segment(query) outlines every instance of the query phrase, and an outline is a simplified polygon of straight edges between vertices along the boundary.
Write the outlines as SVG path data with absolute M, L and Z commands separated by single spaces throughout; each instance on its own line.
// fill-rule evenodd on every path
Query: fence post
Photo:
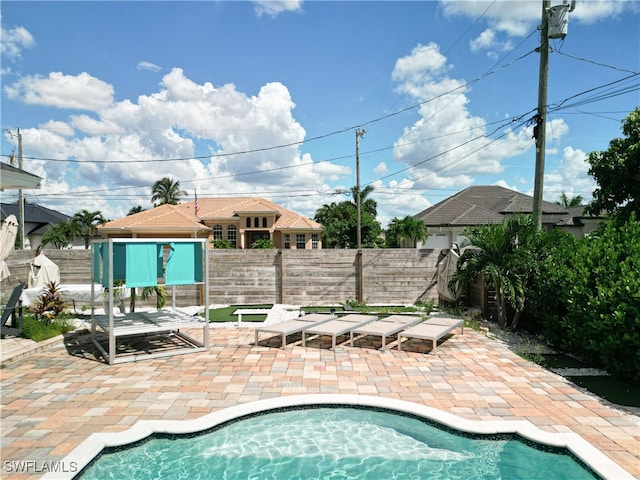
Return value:
M 284 279 L 283 274 L 283 257 L 282 250 L 279 249 L 276 254 L 275 270 L 276 276 L 276 304 L 283 304 L 284 302 L 283 295 L 284 297 L 284 292 L 283 283 Z
M 361 249 L 357 251 L 356 262 L 356 296 L 358 304 L 364 304 L 364 292 L 363 259 L 363 253 Z

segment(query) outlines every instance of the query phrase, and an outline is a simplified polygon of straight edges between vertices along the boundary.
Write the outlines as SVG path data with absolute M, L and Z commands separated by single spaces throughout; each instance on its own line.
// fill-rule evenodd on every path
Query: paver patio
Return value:
M 2 479 L 36 478 L 45 462 L 60 461 L 93 432 L 122 432 L 139 420 L 162 419 L 194 419 L 215 410 L 246 402 L 286 395 L 328 393 L 376 395 L 420 403 L 472 420 L 528 420 L 544 431 L 578 433 L 634 476 L 640 479 L 640 419 L 636 416 L 611 408 L 594 396 L 582 392 L 560 377 L 524 360 L 499 343 L 469 329 L 462 335 L 453 335 L 435 352 L 429 354 L 429 342 L 413 341 L 403 344 L 403 350 L 378 351 L 369 339 L 357 340 L 354 347 L 349 347 L 346 337 L 335 350 L 328 349 L 327 341 L 311 339 L 303 349 L 297 337 L 284 349 L 280 348 L 280 336 L 263 339 L 255 346 L 253 328 L 213 329 L 210 334 L 211 349 L 205 352 L 110 366 L 95 357 L 96 353 L 87 336 L 71 335 L 64 344 L 60 342 L 8 365 L 0 371 L 1 388 Z M 23 470 L 17 473 L 18 461 L 30 461 Z

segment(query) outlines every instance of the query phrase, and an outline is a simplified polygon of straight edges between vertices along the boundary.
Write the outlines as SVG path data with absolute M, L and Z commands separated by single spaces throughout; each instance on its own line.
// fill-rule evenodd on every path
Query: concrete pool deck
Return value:
M 357 340 L 354 347 L 349 347 L 347 336 L 334 351 L 323 338 L 309 340 L 304 349 L 295 335 L 285 349 L 279 348 L 281 339 L 277 336 L 263 339 L 255 347 L 253 327 L 212 329 L 210 351 L 110 366 L 100 359 L 87 334 L 72 334 L 39 350 L 8 363 L 0 372 L 1 389 L 2 479 L 38 478 L 53 468 L 72 470 L 73 466 L 59 463 L 93 433 L 123 432 L 140 420 L 192 420 L 224 408 L 255 401 L 292 395 L 321 394 L 367 395 L 407 401 L 428 406 L 471 420 L 527 420 L 543 431 L 577 433 L 633 476 L 640 479 L 640 420 L 637 416 L 612 408 L 597 397 L 583 392 L 562 378 L 522 359 L 502 344 L 468 329 L 461 335 L 453 335 L 433 354 L 427 342 L 416 340 L 403 344 L 403 352 L 376 350 L 379 340 L 369 338 Z

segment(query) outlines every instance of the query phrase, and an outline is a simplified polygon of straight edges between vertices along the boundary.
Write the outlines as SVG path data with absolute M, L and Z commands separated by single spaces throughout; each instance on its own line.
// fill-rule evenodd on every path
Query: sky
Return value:
M 137 205 L 150 209 L 153 183 L 169 176 L 188 194 L 182 199 L 258 195 L 311 218 L 322 205 L 350 200 L 353 186 L 371 187 L 383 228 L 392 219 L 413 215 L 471 185 L 499 185 L 533 196 L 536 153 L 533 126 L 538 104 L 542 0 L 342 1 L 269 0 L 265 1 L 14 2 L 4 0 L 1 5 L 1 153 L 3 163 L 18 153 L 18 128 L 22 141 L 24 169 L 44 178 L 40 190 L 24 190 L 25 200 L 71 216 L 79 210 L 100 211 L 108 219 L 121 218 Z M 610 140 L 622 136 L 621 122 L 640 102 L 640 3 L 636 0 L 578 0 L 568 18 L 566 37 L 550 40 L 548 75 L 544 199 L 555 203 L 562 193 L 590 200 L 596 184 L 585 160 L 590 152 L 608 149 Z M 18 191 L 3 191 L 2 202 L 15 202 Z

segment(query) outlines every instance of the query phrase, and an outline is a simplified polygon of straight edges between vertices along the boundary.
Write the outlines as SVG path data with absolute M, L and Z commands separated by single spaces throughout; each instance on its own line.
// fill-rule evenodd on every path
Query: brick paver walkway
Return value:
M 0 371 L 2 391 L 2 478 L 30 478 L 6 470 L 22 460 L 41 462 L 61 460 L 92 433 L 123 431 L 141 419 L 194 419 L 215 410 L 245 402 L 291 394 L 332 393 L 377 395 L 425 404 L 473 420 L 508 420 L 527 419 L 543 430 L 578 433 L 633 475 L 640 479 L 640 425 L 638 417 L 609 408 L 595 397 L 581 392 L 561 378 L 525 361 L 500 344 L 469 329 L 448 339 L 435 353 L 428 353 L 427 342 L 411 341 L 401 351 L 378 351 L 366 340 L 350 348 L 347 341 L 333 351 L 312 339 L 304 349 L 297 340 L 285 349 L 274 348 L 281 338 L 261 340 L 260 346 L 253 346 L 254 334 L 251 328 L 212 330 L 211 351 L 111 366 L 95 358 L 95 350 L 85 337 L 75 337 L 12 363 Z

